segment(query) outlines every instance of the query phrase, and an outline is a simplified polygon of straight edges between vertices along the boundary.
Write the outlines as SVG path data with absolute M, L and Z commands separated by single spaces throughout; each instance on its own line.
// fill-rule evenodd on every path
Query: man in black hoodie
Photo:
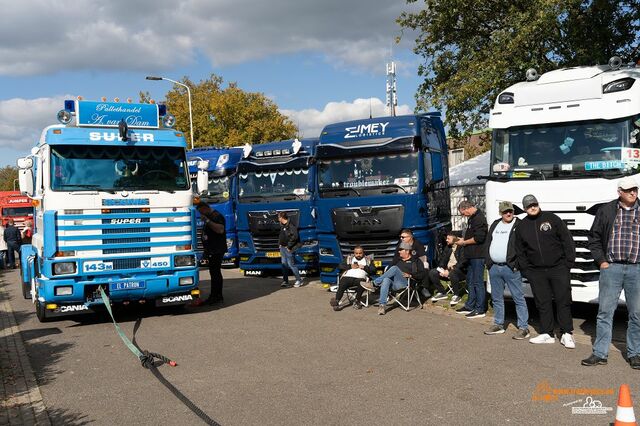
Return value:
M 281 228 L 279 235 L 279 243 L 281 258 L 283 280 L 280 287 L 288 287 L 288 269 L 291 269 L 294 275 L 296 280 L 294 284 L 296 288 L 302 286 L 302 279 L 295 263 L 294 252 L 301 246 L 297 227 L 290 220 L 286 212 L 282 211 L 278 213 L 278 218 Z
M 553 300 L 555 301 L 559 326 L 562 334 L 561 344 L 570 349 L 575 348 L 575 342 L 572 335 L 573 327 L 571 309 L 571 297 L 570 270 L 575 261 L 575 245 L 571 235 L 565 223 L 555 214 L 548 212 L 541 211 L 536 197 L 532 195 L 526 195 L 523 199 L 523 206 L 527 214 L 516 229 L 516 244 L 517 262 L 522 271 L 522 275 L 529 280 L 540 319 L 540 335 L 530 339 L 530 343 L 538 344 L 545 343 L 550 344 L 555 343 L 554 331 Z
M 15 269 L 16 267 L 15 260 L 16 262 L 15 252 L 20 253 L 21 238 L 20 231 L 17 227 L 15 227 L 13 219 L 9 219 L 3 237 L 7 244 L 8 249 L 7 252 L 7 268 Z

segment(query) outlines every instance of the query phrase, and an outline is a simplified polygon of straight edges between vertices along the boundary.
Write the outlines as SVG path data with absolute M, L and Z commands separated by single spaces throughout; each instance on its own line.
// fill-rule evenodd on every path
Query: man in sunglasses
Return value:
M 530 284 L 540 319 L 540 334 L 530 339 L 529 343 L 540 344 L 555 344 L 553 302 L 555 300 L 558 321 L 561 332 L 561 344 L 570 349 L 575 348 L 575 342 L 572 335 L 573 327 L 571 304 L 570 270 L 575 261 L 575 244 L 567 227 L 560 217 L 550 212 L 542 211 L 535 196 L 530 194 L 524 197 L 522 203 L 527 215 L 516 228 L 516 244 L 517 262 L 523 276 L 527 278 Z
M 521 274 L 519 270 L 515 248 L 515 232 L 520 221 L 514 214 L 514 205 L 508 201 L 500 201 L 499 206 L 499 211 L 501 218 L 494 221 L 489 228 L 487 240 L 488 251 L 485 259 L 491 284 L 491 294 L 494 310 L 494 324 L 484 333 L 488 335 L 501 334 L 505 332 L 504 321 L 505 306 L 504 301 L 504 290 L 507 286 L 516 306 L 517 324 L 518 330 L 512 339 L 521 340 L 528 338 L 530 334 L 528 327 L 528 310 L 523 291 Z
M 600 270 L 599 287 L 599 303 L 595 341 L 593 345 L 592 354 L 589 358 L 582 360 L 582 365 L 591 366 L 606 364 L 612 333 L 613 318 L 622 289 L 624 290 L 628 314 L 627 341 L 627 359 L 632 369 L 640 369 L 640 212 L 638 198 L 638 183 L 633 177 L 626 177 L 618 182 L 618 198 L 602 206 L 598 210 L 589 234 L 588 244 L 594 259 Z

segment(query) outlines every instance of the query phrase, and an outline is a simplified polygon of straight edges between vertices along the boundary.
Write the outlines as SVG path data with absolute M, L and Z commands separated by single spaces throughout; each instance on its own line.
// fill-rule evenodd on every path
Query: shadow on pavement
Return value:
M 92 421 L 88 419 L 87 415 L 77 413 L 73 413 L 68 410 L 62 409 L 49 408 L 47 409 L 49 416 L 52 425 L 68 425 L 73 426 L 86 425 L 92 423 Z

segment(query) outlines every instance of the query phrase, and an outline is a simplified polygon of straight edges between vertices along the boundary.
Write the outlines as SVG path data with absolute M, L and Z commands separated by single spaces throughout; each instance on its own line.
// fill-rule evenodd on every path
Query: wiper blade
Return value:
M 262 195 L 251 195 L 253 196 L 248 196 L 240 197 L 241 200 L 245 201 L 249 201 L 249 202 L 253 201 L 257 201 L 264 200 L 266 197 Z
M 378 185 L 369 187 L 366 188 L 371 189 L 381 189 L 385 188 L 394 189 L 399 189 L 403 191 L 404 193 L 408 193 L 408 192 L 405 188 L 400 185 L 396 184 L 386 184 L 382 185 Z M 382 192 L 385 193 L 384 189 Z
M 94 184 L 57 184 L 59 185 L 55 185 L 55 187 L 64 188 L 69 188 L 71 187 L 89 189 L 95 189 L 100 188 L 100 185 Z
M 332 192 L 347 191 L 351 191 L 353 192 L 358 196 L 362 195 L 354 188 L 350 187 L 337 187 L 335 188 L 329 188 L 323 189 L 320 191 L 325 192 Z
M 302 200 L 303 200 L 303 197 L 297 194 L 289 194 L 283 198 L 285 199 L 283 200 L 288 201 L 297 199 Z M 291 197 L 292 196 L 294 197 Z

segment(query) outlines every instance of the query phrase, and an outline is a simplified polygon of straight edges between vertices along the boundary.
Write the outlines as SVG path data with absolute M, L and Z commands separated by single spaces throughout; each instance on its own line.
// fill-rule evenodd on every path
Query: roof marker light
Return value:
M 537 70 L 534 68 L 528 68 L 526 72 L 526 80 L 529 81 L 534 81 L 538 79 L 539 77 Z
M 609 67 L 613 70 L 615 70 L 619 69 L 622 65 L 622 60 L 620 57 L 616 56 L 612 56 L 609 60 L 608 63 Z
M 101 96 L 101 101 L 104 102 L 108 101 L 107 100 L 107 98 L 103 96 L 102 98 Z
M 119 103 L 120 101 L 119 97 L 115 97 L 114 100 L 114 102 Z

